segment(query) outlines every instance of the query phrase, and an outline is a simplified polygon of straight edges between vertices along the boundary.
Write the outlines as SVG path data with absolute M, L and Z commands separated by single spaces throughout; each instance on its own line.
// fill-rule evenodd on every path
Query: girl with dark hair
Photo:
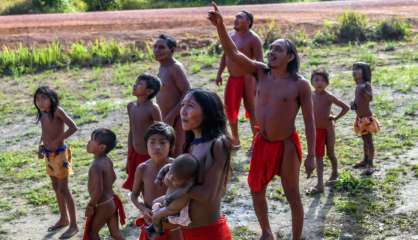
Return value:
M 380 131 L 380 125 L 378 120 L 373 115 L 370 108 L 370 103 L 373 98 L 371 83 L 371 72 L 369 64 L 362 62 L 353 63 L 353 77 L 356 83 L 355 98 L 351 105 L 351 109 L 356 111 L 357 115 L 354 124 L 354 130 L 356 134 L 361 136 L 363 141 L 364 159 L 353 166 L 356 168 L 361 168 L 366 167 L 365 174 L 370 176 L 375 170 L 373 165 L 374 151 L 374 147 L 372 135 Z
M 189 214 L 191 219 L 191 223 L 190 227 L 182 229 L 184 240 L 210 240 L 214 239 L 221 240 L 228 240 L 232 239 L 231 233 L 224 217 L 221 212 L 221 201 L 226 191 L 227 182 L 230 171 L 231 146 L 229 137 L 226 128 L 226 119 L 222 102 L 218 95 L 211 91 L 200 89 L 191 89 L 183 100 L 180 113 L 181 117 L 182 126 L 186 134 L 185 152 L 192 153 L 199 161 L 199 170 L 196 185 L 192 187 L 188 194 L 191 200 Z
M 239 50 L 228 34 L 217 6 L 213 3 L 214 9 L 209 14 L 209 19 L 216 28 L 226 57 L 239 66 L 248 74 L 255 74 L 258 78 L 255 111 L 255 118 L 260 130 L 254 138 L 248 182 L 253 198 L 253 204 L 262 232 L 261 239 L 275 239 L 268 218 L 268 207 L 266 197 L 266 187 L 276 174 L 280 176 L 282 185 L 291 210 L 293 239 L 300 239 L 303 227 L 304 213 L 299 188 L 299 171 L 302 160 L 302 152 L 300 139 L 295 127 L 295 120 L 300 108 L 302 111 L 308 148 L 308 152 L 305 162 L 305 169 L 309 178 L 315 167 L 315 124 L 313 110 L 311 87 L 299 74 L 299 57 L 295 46 L 289 39 L 278 39 L 271 44 L 268 54 L 268 64 L 249 58 Z
M 41 123 L 42 132 L 39 149 L 39 157 L 45 159 L 47 173 L 50 177 L 52 182 L 53 188 L 55 192 L 60 213 L 60 219 L 52 226 L 48 230 L 49 232 L 57 230 L 70 224 L 69 229 L 60 237 L 64 239 L 74 236 L 78 231 L 76 223 L 76 213 L 74 201 L 68 186 L 68 178 L 72 173 L 71 149 L 64 144 L 64 140 L 71 136 L 77 131 L 77 127 L 74 122 L 59 105 L 59 100 L 55 91 L 46 86 L 42 86 L 37 89 L 33 98 L 34 104 L 37 110 L 37 122 Z M 69 128 L 65 131 L 65 125 Z

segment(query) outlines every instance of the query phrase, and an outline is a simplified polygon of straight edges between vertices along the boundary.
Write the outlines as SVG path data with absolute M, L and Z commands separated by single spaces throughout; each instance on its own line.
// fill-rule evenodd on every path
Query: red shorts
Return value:
M 238 122 L 238 116 L 240 108 L 241 101 L 244 95 L 245 89 L 245 77 L 241 76 L 242 77 L 234 77 L 230 76 L 228 79 L 225 90 L 224 101 L 225 106 L 225 110 L 227 118 L 230 123 L 234 124 Z M 249 118 L 250 114 L 246 110 L 246 117 Z
M 272 142 L 267 140 L 263 138 L 261 134 L 257 134 L 254 140 L 251 162 L 250 163 L 250 168 L 248 178 L 248 183 L 252 192 L 259 192 L 272 180 L 275 175 L 279 175 L 283 159 L 284 149 L 284 141 L 280 141 Z M 295 145 L 297 151 L 298 157 L 301 162 L 302 159 L 302 147 L 299 136 L 295 131 L 290 138 Z
M 315 148 L 316 146 L 315 152 L 315 156 L 319 158 L 323 158 L 325 154 L 325 147 L 327 139 L 327 129 L 321 129 L 317 128 L 316 131 L 316 141 Z
M 210 225 L 201 227 L 182 229 L 183 239 L 186 240 L 232 240 L 232 235 L 226 220 L 225 217 L 221 217 L 214 223 Z
M 113 196 L 113 200 L 116 207 L 116 212 L 117 210 L 120 221 L 121 225 L 124 225 L 125 223 L 126 217 L 122 202 L 118 195 L 114 194 Z M 87 240 L 91 239 L 89 237 L 90 228 L 93 220 L 93 217 L 89 217 L 86 219 L 83 237 L 83 240 Z
M 148 154 L 138 154 L 133 148 L 129 148 L 128 153 L 128 159 L 127 170 L 128 176 L 127 180 L 123 183 L 122 187 L 131 191 L 132 191 L 136 169 L 138 165 L 146 161 L 150 158 Z
M 148 239 L 145 228 L 146 228 L 146 224 L 144 219 L 143 218 L 139 218 L 137 219 L 136 220 L 135 225 L 139 227 L 140 229 L 140 235 L 138 239 L 139 240 L 148 240 Z M 168 230 L 167 232 L 166 230 L 163 235 L 159 237 L 156 237 L 155 240 L 168 240 L 169 234 Z

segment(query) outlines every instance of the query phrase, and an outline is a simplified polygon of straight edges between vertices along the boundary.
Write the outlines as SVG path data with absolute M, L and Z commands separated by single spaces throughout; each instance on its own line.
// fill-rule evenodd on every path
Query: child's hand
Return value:
M 148 224 L 152 224 L 152 211 L 150 209 L 146 208 L 142 210 L 143 217 L 146 223 L 146 224 L 150 225 Z
M 94 209 L 93 207 L 88 205 L 86 208 L 85 213 L 85 217 L 92 217 L 94 214 Z
M 316 167 L 315 164 L 315 159 L 313 155 L 307 155 L 307 157 L 306 157 L 304 165 L 305 165 L 305 169 L 307 176 L 307 178 L 311 178 L 310 177 Z

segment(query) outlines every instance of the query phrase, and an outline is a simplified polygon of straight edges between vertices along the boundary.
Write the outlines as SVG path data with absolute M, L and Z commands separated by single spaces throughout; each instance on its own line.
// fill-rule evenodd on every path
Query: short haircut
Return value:
M 169 125 L 163 122 L 157 122 L 150 126 L 146 131 L 144 137 L 144 138 L 146 145 L 148 141 L 151 136 L 156 134 L 164 136 L 169 142 L 170 144 L 170 149 L 174 148 L 176 139 L 174 128 Z
M 251 29 L 253 25 L 254 17 L 252 13 L 251 15 L 251 13 L 244 10 L 240 11 L 245 14 L 249 22 L 250 22 L 249 27 Z
M 146 84 L 146 88 L 151 90 L 154 92 L 148 96 L 148 99 L 152 99 L 157 95 L 160 90 L 161 86 L 161 80 L 157 77 L 150 74 L 148 74 L 144 73 L 146 74 L 142 74 L 137 77 L 137 81 L 144 81 Z
M 371 81 L 371 77 L 372 77 L 371 73 L 371 69 L 369 64 L 364 62 L 357 62 L 353 64 L 353 70 L 356 69 L 360 69 L 362 70 L 363 80 L 370 83 Z
M 165 40 L 166 43 L 169 48 L 170 49 L 172 50 L 176 48 L 177 47 L 177 43 L 176 39 L 170 36 L 163 34 L 162 34 L 157 38 L 160 39 Z
M 102 144 L 106 146 L 105 152 L 106 154 L 108 153 L 115 148 L 117 143 L 117 139 L 115 133 L 109 129 L 104 128 L 100 128 L 95 130 L 92 132 L 92 138 L 100 144 Z
M 317 69 L 313 71 L 311 75 L 311 83 L 312 83 L 314 76 L 322 76 L 324 80 L 325 80 L 328 85 L 329 83 L 329 76 L 328 71 L 327 73 L 325 69 Z
M 198 171 L 199 163 L 197 159 L 197 158 L 190 154 L 182 154 L 176 158 L 170 168 L 173 175 L 178 178 L 183 180 L 184 179 L 188 179 L 196 177 L 196 175 Z

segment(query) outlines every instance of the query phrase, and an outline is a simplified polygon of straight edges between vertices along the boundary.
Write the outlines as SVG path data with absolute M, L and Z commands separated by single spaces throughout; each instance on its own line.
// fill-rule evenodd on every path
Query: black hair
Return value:
M 293 55 L 294 57 L 294 59 L 288 63 L 287 67 L 287 71 L 292 75 L 297 75 L 299 71 L 300 63 L 300 59 L 297 50 L 296 45 L 289 39 L 284 39 L 286 46 L 288 55 Z
M 38 123 L 41 119 L 42 113 L 41 111 L 36 104 L 36 99 L 37 95 L 43 95 L 49 98 L 51 105 L 50 110 L 48 113 L 51 119 L 53 119 L 55 113 L 59 105 L 59 99 L 57 93 L 52 89 L 47 86 L 42 86 L 38 87 L 34 94 L 33 101 L 34 104 L 37 110 L 37 117 L 36 119 Z
M 117 141 L 117 139 L 115 133 L 109 129 L 103 128 L 99 128 L 95 130 L 92 133 L 91 137 L 100 144 L 106 145 L 105 154 L 107 154 L 116 147 Z
M 172 169 L 170 169 L 174 175 L 180 179 L 184 180 L 196 177 L 198 172 L 199 164 L 199 163 L 198 159 L 191 154 L 182 154 L 175 159 L 170 168 Z
M 231 143 L 229 135 L 227 131 L 226 122 L 226 118 L 223 104 L 219 96 L 214 92 L 209 90 L 198 88 L 194 88 L 189 91 L 187 95 L 191 95 L 200 106 L 203 114 L 203 119 L 200 126 L 202 139 L 205 142 L 218 139 L 222 141 L 223 148 L 227 157 L 223 170 L 225 174 L 224 182 L 226 186 L 231 170 L 230 159 L 231 161 Z M 188 152 L 192 142 L 195 138 L 193 131 L 186 131 L 186 140 L 184 146 L 184 152 Z M 199 185 L 203 180 L 203 173 L 199 172 L 198 181 Z M 213 144 L 209 152 L 213 155 Z M 204 168 L 200 167 L 200 172 Z M 204 162 L 200 165 L 205 166 Z
M 203 112 L 203 119 L 201 124 L 202 138 L 203 141 L 209 141 L 217 138 L 223 135 L 228 136 L 226 124 L 226 118 L 223 105 L 221 99 L 216 93 L 209 90 L 199 88 L 195 88 L 190 90 L 187 95 L 191 95 L 200 106 Z M 192 131 L 186 131 L 186 141 L 184 150 L 187 151 L 195 137 Z
M 137 81 L 144 81 L 146 84 L 146 88 L 151 90 L 154 92 L 148 96 L 148 99 L 152 99 L 153 98 L 157 95 L 160 90 L 161 86 L 161 80 L 157 77 L 150 74 L 145 74 L 142 74 L 137 77 Z
M 372 74 L 371 73 L 371 69 L 369 64 L 364 62 L 357 62 L 353 64 L 353 70 L 356 69 L 361 69 L 362 71 L 363 80 L 370 83 L 371 81 Z
M 172 37 L 165 34 L 161 34 L 158 38 L 159 39 L 165 40 L 166 43 L 169 49 L 173 50 L 174 49 L 177 47 L 177 43 L 176 39 Z
M 156 123 L 155 123 L 148 128 L 145 133 L 144 138 L 146 144 L 146 146 L 148 141 L 151 136 L 156 134 L 164 136 L 169 142 L 171 151 L 175 146 L 175 143 L 176 139 L 175 132 L 172 126 L 169 125 L 163 122 L 158 122 Z
M 253 25 L 254 17 L 252 13 L 251 15 L 251 13 L 244 10 L 240 11 L 245 14 L 247 18 L 250 23 L 249 24 L 249 28 L 251 29 Z
M 312 83 L 314 76 L 322 76 L 326 83 L 329 84 L 329 76 L 328 71 L 327 73 L 325 69 L 317 69 L 313 71 L 311 75 L 311 83 Z

